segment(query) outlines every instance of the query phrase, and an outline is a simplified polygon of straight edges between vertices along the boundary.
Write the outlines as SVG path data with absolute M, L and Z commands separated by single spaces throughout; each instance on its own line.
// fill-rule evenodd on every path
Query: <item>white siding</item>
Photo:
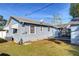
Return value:
M 53 27 L 52 33 L 53 35 L 51 36 L 55 37 L 58 37 L 59 30 L 54 28 Z
M 79 44 L 79 26 L 71 26 L 71 43 L 75 44 Z
M 23 28 L 22 25 L 17 23 L 17 28 L 18 26 L 17 31 L 17 33 L 13 34 L 13 27 L 10 25 L 14 25 L 13 21 L 12 24 L 10 22 L 9 31 L 7 34 L 7 37 L 13 37 L 16 42 L 19 42 L 21 38 L 22 40 L 23 38 L 23 42 L 30 41 L 34 41 L 38 40 L 47 39 L 49 37 L 55 37 L 55 36 L 57 33 L 56 29 L 50 27 L 50 31 L 48 31 L 48 27 L 44 27 L 43 25 L 43 30 L 41 32 L 41 26 L 36 26 L 35 24 L 35 33 L 30 33 L 30 25 L 25 25 Z M 14 27 L 16 27 L 15 25 Z
M 30 25 L 25 25 L 27 26 L 23 27 L 20 25 L 19 24 L 18 32 L 14 34 L 13 35 L 13 30 L 14 29 L 10 28 L 8 34 L 7 32 L 7 37 L 13 37 L 17 43 L 18 42 L 19 42 L 20 39 L 23 39 L 24 42 L 29 41 L 34 41 L 38 40 L 45 39 L 52 36 L 53 38 L 54 36 L 53 31 L 54 33 L 53 28 L 50 28 L 50 31 L 48 31 L 48 27 L 43 27 L 43 30 L 41 32 L 41 27 L 39 26 L 35 26 L 35 33 L 30 33 Z M 27 32 L 27 33 L 26 34 L 26 32 Z
M 1 38 L 5 39 L 6 37 L 6 31 L 0 31 L 0 38 Z

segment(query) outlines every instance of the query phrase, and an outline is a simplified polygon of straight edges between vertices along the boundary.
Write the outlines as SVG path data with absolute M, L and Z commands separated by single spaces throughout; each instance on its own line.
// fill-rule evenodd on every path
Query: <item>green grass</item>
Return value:
M 2 43 L 0 43 L 0 53 L 4 53 L 14 56 L 68 56 L 79 55 L 79 46 L 75 46 L 67 44 L 61 41 L 50 41 L 46 40 L 42 40 L 40 41 L 32 42 L 32 44 L 26 45 L 19 45 L 12 42 Z

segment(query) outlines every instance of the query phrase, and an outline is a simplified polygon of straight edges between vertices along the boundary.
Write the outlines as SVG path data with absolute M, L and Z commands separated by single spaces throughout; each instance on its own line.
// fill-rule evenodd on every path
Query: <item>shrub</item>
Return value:
M 0 38 L 0 43 L 3 43 L 8 41 L 2 38 Z

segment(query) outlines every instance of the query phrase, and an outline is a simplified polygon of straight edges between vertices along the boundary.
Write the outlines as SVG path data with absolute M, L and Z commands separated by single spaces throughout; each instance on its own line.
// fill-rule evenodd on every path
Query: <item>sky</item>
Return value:
M 53 15 L 60 15 L 62 19 L 62 21 L 63 23 L 66 23 L 70 21 L 71 18 L 69 14 L 69 8 L 70 8 L 70 4 L 67 3 L 53 3 L 50 6 L 47 7 L 46 8 L 42 9 L 37 12 L 34 13 L 32 13 L 33 12 L 49 4 L 48 3 L 2 3 L 2 4 L 0 4 L 0 15 L 3 15 L 5 19 L 9 19 L 10 16 L 20 16 L 20 17 L 29 18 L 34 20 L 39 20 L 40 21 L 41 19 L 44 19 L 45 22 L 52 23 L 52 20 L 53 20 Z M 32 14 L 31 13 L 32 13 Z M 31 14 L 31 15 L 30 14 Z

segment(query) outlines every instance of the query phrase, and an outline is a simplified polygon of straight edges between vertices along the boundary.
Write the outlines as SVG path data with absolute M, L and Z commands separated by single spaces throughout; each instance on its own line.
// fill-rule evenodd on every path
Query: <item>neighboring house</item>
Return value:
M 0 38 L 5 39 L 6 37 L 6 30 L 0 30 Z
M 56 25 L 55 27 L 59 29 L 59 34 L 58 38 L 66 38 L 70 39 L 71 33 L 70 27 L 69 29 L 68 26 L 69 24 L 68 23 L 66 24 Z
M 6 39 L 5 38 L 6 34 L 6 30 L 3 29 L 6 23 L 6 20 L 0 20 L 0 38 Z
M 9 39 L 10 37 L 10 39 L 15 41 L 18 42 L 21 40 L 23 40 L 23 42 L 32 41 L 40 40 L 45 39 L 52 37 L 55 38 L 53 37 L 57 37 L 55 36 L 59 34 L 57 34 L 58 29 L 55 27 L 54 27 L 50 24 L 42 22 L 29 19 L 27 19 L 19 17 L 11 16 L 6 25 L 5 28 L 7 31 L 6 38 Z
M 70 24 L 71 32 L 71 43 L 74 44 L 78 44 L 79 46 L 79 17 L 72 19 L 70 23 L 68 24 Z
M 6 23 L 6 20 L 2 18 L 4 17 L 0 15 L 0 38 L 1 38 L 5 39 L 6 33 L 7 32 L 3 29 Z
M 55 27 L 59 29 L 60 32 L 58 37 L 61 37 L 62 39 L 62 36 L 64 40 L 66 38 L 64 37 L 69 37 L 69 39 L 72 44 L 76 44 L 79 45 L 79 17 L 75 17 L 77 18 L 73 18 L 69 23 L 65 24 L 63 24 L 55 26 Z

